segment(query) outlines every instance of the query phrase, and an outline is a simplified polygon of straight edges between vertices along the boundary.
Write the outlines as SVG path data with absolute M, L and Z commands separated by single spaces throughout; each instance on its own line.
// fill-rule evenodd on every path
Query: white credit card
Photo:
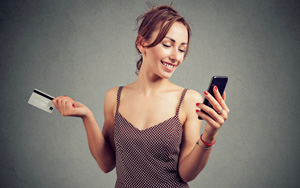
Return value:
M 30 98 L 29 99 L 28 103 L 47 112 L 50 113 L 52 113 L 55 107 L 54 106 L 52 102 L 52 101 L 55 97 L 49 95 L 35 88 Z

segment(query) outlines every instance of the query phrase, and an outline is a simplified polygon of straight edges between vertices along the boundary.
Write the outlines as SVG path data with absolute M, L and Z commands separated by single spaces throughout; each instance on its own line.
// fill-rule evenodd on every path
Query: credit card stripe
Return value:
M 32 91 L 44 97 L 50 99 L 48 100 L 53 100 L 54 98 L 50 96 L 40 92 L 36 90 Z

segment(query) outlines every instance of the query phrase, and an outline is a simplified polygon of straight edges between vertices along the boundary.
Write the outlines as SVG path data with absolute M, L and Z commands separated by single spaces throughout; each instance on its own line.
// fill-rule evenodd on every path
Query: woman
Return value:
M 108 90 L 105 97 L 104 112 L 105 119 L 102 131 L 100 130 L 92 112 L 84 105 L 66 96 L 57 97 L 53 101 L 55 106 L 63 116 L 74 116 L 82 118 L 87 134 L 90 151 L 101 169 L 106 173 L 112 171 L 116 166 L 117 176 L 116 187 L 188 187 L 187 183 L 195 178 L 202 170 L 206 164 L 211 152 L 211 148 L 215 142 L 218 131 L 227 118 L 229 110 L 225 102 L 225 94 L 221 96 L 217 88 L 213 88 L 216 99 L 207 92 L 203 93 L 213 106 L 212 108 L 202 104 L 203 98 L 198 92 L 185 89 L 172 83 L 168 80 L 185 58 L 189 48 L 190 38 L 190 28 L 187 22 L 170 6 L 159 6 L 139 17 L 137 21 L 142 21 L 139 27 L 136 43 L 136 47 L 141 56 L 137 64 L 138 76 L 136 81 L 123 87 L 116 87 Z M 203 133 L 200 137 L 200 128 L 202 120 L 197 119 L 198 115 L 207 122 Z M 212 118 L 200 111 L 199 108 L 207 112 Z

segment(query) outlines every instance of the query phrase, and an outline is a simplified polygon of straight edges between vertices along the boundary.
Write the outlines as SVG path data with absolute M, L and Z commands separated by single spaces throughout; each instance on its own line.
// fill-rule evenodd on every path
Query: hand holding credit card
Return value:
M 36 107 L 49 113 L 52 113 L 55 107 L 63 116 L 83 117 L 92 112 L 85 105 L 79 102 L 75 101 L 71 98 L 67 96 L 62 96 L 56 97 L 56 98 L 48 94 L 37 89 L 34 89 L 34 90 L 28 102 L 30 104 Z M 65 103 L 69 101 L 70 102 L 71 100 L 71 103 Z
M 49 113 L 52 113 L 55 107 L 54 106 L 52 102 L 52 101 L 55 97 L 52 96 L 41 91 L 37 89 L 34 89 L 32 94 L 28 102 L 28 103 Z

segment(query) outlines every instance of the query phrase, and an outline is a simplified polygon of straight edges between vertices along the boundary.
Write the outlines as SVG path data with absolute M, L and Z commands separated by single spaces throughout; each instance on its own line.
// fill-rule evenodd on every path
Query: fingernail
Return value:
M 197 106 L 201 103 L 196 103 L 196 107 Z
M 206 90 L 204 93 L 205 95 L 209 95 L 209 94 Z
M 199 112 L 201 110 L 196 109 L 196 112 Z
M 218 89 L 217 86 L 214 86 L 214 88 L 217 92 Z

